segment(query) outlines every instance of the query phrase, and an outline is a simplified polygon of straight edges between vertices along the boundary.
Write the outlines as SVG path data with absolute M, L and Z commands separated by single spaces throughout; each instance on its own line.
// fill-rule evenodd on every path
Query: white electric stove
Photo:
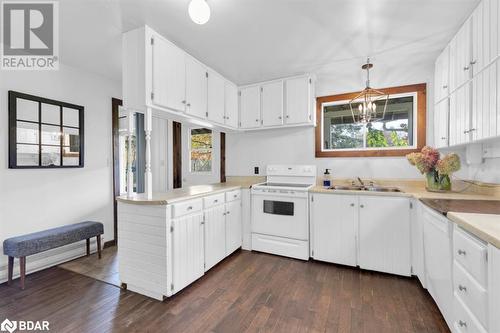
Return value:
M 270 253 L 305 260 L 309 260 L 309 208 L 308 191 L 316 182 L 316 167 L 311 165 L 268 165 L 267 170 L 267 182 L 259 184 L 253 186 L 251 191 L 252 199 L 251 225 L 252 235 L 252 250 Z

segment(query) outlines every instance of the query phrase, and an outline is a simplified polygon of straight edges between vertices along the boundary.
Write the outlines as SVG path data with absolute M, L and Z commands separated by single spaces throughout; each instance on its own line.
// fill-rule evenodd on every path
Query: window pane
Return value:
M 79 149 L 73 150 L 70 149 L 70 147 L 63 147 L 63 165 L 66 166 L 72 166 L 79 165 L 79 158 L 80 156 Z
M 70 108 L 63 107 L 63 126 L 79 127 L 79 110 Z
M 413 123 L 413 96 L 408 97 L 394 98 L 388 100 L 386 112 L 384 118 L 367 125 L 367 147 L 405 147 L 413 145 L 413 131 L 409 131 L 410 124 Z M 377 101 L 377 110 L 381 110 L 377 114 L 377 118 L 382 118 L 383 114 L 383 102 L 379 104 Z
M 60 147 L 48 146 L 43 146 L 41 147 L 42 155 L 42 166 L 60 166 Z
M 16 101 L 17 108 L 16 111 L 16 115 L 17 119 L 38 122 L 38 102 L 33 101 L 19 98 L 17 98 Z
M 376 120 L 365 125 L 354 123 L 348 101 L 342 104 L 325 106 L 323 109 L 323 149 L 357 149 L 370 148 L 403 147 L 413 146 L 414 141 L 413 132 L 414 96 L 404 96 L 406 97 L 389 98 L 385 114 L 383 112 L 385 100 L 376 102 L 377 108 L 377 115 Z
M 191 129 L 191 140 L 190 144 L 191 150 L 190 154 L 191 166 L 191 172 L 211 172 L 212 168 L 212 131 L 208 129 Z
M 343 105 L 328 106 L 324 108 L 323 116 L 324 126 L 324 144 L 323 142 L 324 149 L 344 149 L 348 148 L 352 149 L 359 148 L 363 148 L 363 126 L 358 124 L 353 123 L 352 115 L 348 104 L 341 104 Z
M 69 146 L 71 147 L 71 151 L 79 151 L 79 143 L 80 145 L 79 138 L 79 129 L 64 127 L 63 128 L 63 145 L 65 146 Z
M 17 122 L 16 135 L 17 143 L 25 143 L 38 144 L 39 138 L 39 125 L 37 124 L 19 121 Z
M 47 145 L 60 145 L 60 127 L 56 126 L 44 125 L 42 125 L 42 128 L 41 143 Z
M 20 166 L 38 166 L 39 164 L 39 146 L 37 145 L 28 145 L 18 144 L 16 148 L 17 152 L 17 165 Z
M 49 104 L 42 103 L 41 106 L 41 112 L 42 122 L 45 123 L 57 125 L 61 124 L 60 123 L 60 106 Z

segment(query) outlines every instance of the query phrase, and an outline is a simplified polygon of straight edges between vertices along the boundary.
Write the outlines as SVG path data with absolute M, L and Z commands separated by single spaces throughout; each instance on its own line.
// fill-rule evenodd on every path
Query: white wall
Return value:
M 6 238 L 62 225 L 88 220 L 98 221 L 104 223 L 105 229 L 104 240 L 111 240 L 113 236 L 112 167 L 111 124 L 111 97 L 121 98 L 121 84 L 102 77 L 61 64 L 60 71 L 0 71 L 0 111 L 1 115 L 0 128 L 1 141 L 0 150 L 0 244 Z M 84 168 L 68 169 L 32 170 L 8 169 L 8 89 L 85 106 L 85 151 Z M 83 243 L 69 251 L 49 252 L 56 256 L 48 260 L 42 255 L 27 260 L 28 271 L 83 253 Z M 0 256 L 0 283 L 5 277 L 6 256 Z
M 265 165 L 276 163 L 305 164 L 315 164 L 318 168 L 318 175 L 323 174 L 325 168 L 331 168 L 334 178 L 350 178 L 359 177 L 366 178 L 415 179 L 421 178 L 420 173 L 408 163 L 405 157 L 376 157 L 368 158 L 364 157 L 350 158 L 315 158 L 315 139 L 314 128 L 289 128 L 291 129 L 268 130 L 238 134 L 227 134 L 227 149 L 226 168 L 228 176 L 238 176 L 253 175 L 253 166 L 260 166 L 261 174 L 265 174 Z M 398 68 L 398 73 L 405 75 L 389 75 L 380 70 L 377 71 L 378 76 L 373 86 L 379 88 L 421 83 L 427 83 L 427 121 L 433 119 L 433 110 L 432 103 L 433 99 L 432 86 L 434 64 L 421 64 L 417 66 L 411 64 L 406 68 Z M 350 62 L 348 67 L 353 70 L 347 73 L 346 64 L 339 64 L 337 68 L 331 68 L 328 76 L 318 76 L 316 87 L 317 96 L 337 94 L 361 90 L 364 86 L 364 78 L 360 73 L 361 62 L 357 65 Z M 432 138 L 433 133 L 432 126 L 427 131 L 427 138 Z M 385 63 L 391 63 L 386 59 L 378 58 Z M 385 66 L 388 70 L 392 68 Z

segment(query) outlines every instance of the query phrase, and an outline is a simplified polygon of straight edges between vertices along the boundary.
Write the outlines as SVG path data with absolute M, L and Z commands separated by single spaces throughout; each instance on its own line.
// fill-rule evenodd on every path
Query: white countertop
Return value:
M 448 212 L 447 217 L 461 227 L 474 235 L 500 249 L 500 215 L 494 214 L 459 213 L 457 212 Z

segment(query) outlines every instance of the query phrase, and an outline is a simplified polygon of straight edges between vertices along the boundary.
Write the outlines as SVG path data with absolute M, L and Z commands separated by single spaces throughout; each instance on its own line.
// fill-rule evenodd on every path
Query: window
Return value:
M 213 144 L 212 131 L 205 128 L 199 129 L 191 129 L 190 134 L 190 167 L 192 173 L 208 173 L 212 171 L 212 152 Z
M 358 93 L 321 97 L 317 99 L 317 111 L 321 124 L 316 129 L 316 157 L 329 157 L 344 156 L 348 157 L 365 156 L 403 156 L 412 151 L 421 149 L 425 144 L 425 84 L 391 88 L 381 90 L 389 94 L 389 98 L 385 114 L 383 118 L 383 109 L 385 101 L 376 102 L 379 113 L 376 121 L 365 124 L 354 123 L 349 104 L 350 99 L 355 97 Z
M 83 107 L 75 105 L 17 92 L 9 91 L 9 168 L 40 168 L 83 167 Z

